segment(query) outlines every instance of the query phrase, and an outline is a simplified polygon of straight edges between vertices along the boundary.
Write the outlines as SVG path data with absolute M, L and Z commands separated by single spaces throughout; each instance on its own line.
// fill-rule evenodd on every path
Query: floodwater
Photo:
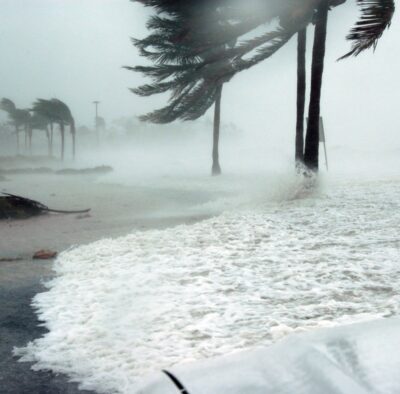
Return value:
M 48 291 L 35 297 L 34 304 L 50 332 L 16 352 L 26 360 L 36 362 L 35 368 L 65 373 L 87 389 L 94 389 L 102 393 L 132 393 L 144 375 L 173 365 L 217 355 L 226 354 L 257 345 L 269 345 L 291 333 L 397 315 L 400 307 L 400 237 L 398 231 L 400 220 L 400 178 L 396 176 L 324 177 L 315 185 L 308 185 L 288 174 L 272 178 L 256 177 L 246 182 L 227 176 L 218 180 L 221 190 L 211 199 L 191 208 L 193 215 L 209 213 L 216 216 L 196 223 L 159 230 L 137 231 L 116 239 L 104 239 L 60 254 L 55 266 L 57 277 L 48 283 Z M 163 179 L 164 185 L 171 181 L 171 190 L 189 190 L 205 191 L 218 184 L 216 179 Z

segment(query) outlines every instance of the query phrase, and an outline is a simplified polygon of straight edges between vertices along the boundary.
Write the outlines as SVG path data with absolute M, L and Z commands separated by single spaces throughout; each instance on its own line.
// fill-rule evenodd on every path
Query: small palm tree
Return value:
M 53 156 L 53 148 L 54 126 L 57 122 L 57 118 L 55 116 L 54 111 L 54 107 L 50 100 L 38 99 L 33 103 L 32 108 L 33 114 L 41 118 L 46 120 L 47 124 L 46 129 L 46 133 L 48 140 L 48 144 L 49 156 Z
M 71 112 L 69 108 L 65 103 L 60 100 L 54 98 L 50 100 L 54 109 L 55 118 L 56 117 L 60 126 L 62 139 L 62 159 L 64 159 L 65 134 L 65 127 L 67 124 L 70 128 L 70 132 L 72 137 L 72 152 L 73 158 L 75 158 L 76 150 L 76 133 L 75 122 Z
M 31 116 L 28 110 L 20 109 L 17 108 L 13 101 L 7 98 L 3 98 L 0 103 L 0 108 L 8 114 L 9 119 L 10 123 L 14 126 L 15 130 L 16 137 L 17 143 L 17 152 L 19 155 L 20 148 L 19 133 L 22 128 L 25 132 L 25 149 L 29 138 L 30 144 L 29 144 L 31 152 L 31 139 L 32 137 L 30 121 Z
M 76 135 L 75 122 L 71 112 L 69 108 L 65 103 L 60 100 L 54 98 L 50 100 L 38 99 L 33 105 L 32 110 L 37 114 L 47 119 L 48 123 L 50 127 L 50 144 L 52 150 L 53 132 L 53 125 L 58 124 L 60 129 L 61 137 L 61 159 L 64 160 L 65 144 L 65 126 L 69 126 L 72 137 L 73 145 L 72 143 L 73 148 L 72 149 L 73 157 L 75 157 L 75 139 Z
M 39 114 L 40 113 L 33 112 L 30 123 L 31 123 L 31 131 L 36 130 L 45 131 L 47 139 L 48 145 L 48 155 L 50 158 L 51 154 L 50 133 L 48 126 L 49 122 L 49 120 L 45 117 Z

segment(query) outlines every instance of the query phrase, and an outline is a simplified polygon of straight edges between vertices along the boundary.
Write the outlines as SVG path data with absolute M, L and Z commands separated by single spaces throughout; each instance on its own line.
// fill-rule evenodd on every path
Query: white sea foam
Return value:
M 400 180 L 384 181 L 330 182 L 316 194 L 295 186 L 285 199 L 276 199 L 249 208 L 248 204 L 214 218 L 188 226 L 184 225 L 161 231 L 136 232 L 116 240 L 106 239 L 62 253 L 55 264 L 57 277 L 48 284 L 48 291 L 36 296 L 34 304 L 50 332 L 17 352 L 26 361 L 34 361 L 36 368 L 66 373 L 85 387 L 104 393 L 132 393 L 141 377 L 152 371 L 179 363 L 232 352 L 251 346 L 269 344 L 289 333 L 333 325 L 398 314 L 400 306 L 400 237 L 398 231 L 400 220 Z

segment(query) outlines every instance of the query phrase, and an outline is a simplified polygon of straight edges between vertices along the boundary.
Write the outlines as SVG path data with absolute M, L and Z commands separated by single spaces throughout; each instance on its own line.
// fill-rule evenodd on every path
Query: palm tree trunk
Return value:
M 20 144 L 19 133 L 19 129 L 17 125 L 15 127 L 16 138 L 17 146 L 17 155 L 21 154 L 20 153 Z
M 63 123 L 60 124 L 61 138 L 61 160 L 64 160 L 65 141 L 65 128 Z
M 311 85 L 311 91 L 309 109 L 304 161 L 305 165 L 312 171 L 318 171 L 319 157 L 319 129 L 320 107 L 321 92 L 325 53 L 328 11 L 329 6 L 327 1 L 321 1 L 318 7 L 313 50 Z
M 25 137 L 24 152 L 26 154 L 28 147 L 28 135 L 26 125 L 24 128 L 25 133 Z
M 297 113 L 296 130 L 295 153 L 296 168 L 304 162 L 304 119 L 305 105 L 306 83 L 306 48 L 307 28 L 305 28 L 298 32 L 297 62 Z
M 219 162 L 219 144 L 220 126 L 221 106 L 222 86 L 221 84 L 218 88 L 214 111 L 213 137 L 213 145 L 212 158 L 213 162 L 212 167 L 212 176 L 216 176 L 221 174 L 221 168 Z
M 46 126 L 46 134 L 48 146 L 48 156 L 51 157 L 51 148 L 50 133 L 49 128 L 50 127 Z
M 53 125 L 54 127 L 53 123 L 50 123 L 50 156 L 53 156 Z
M 32 155 L 32 135 L 33 131 L 31 127 L 29 125 L 28 127 L 28 133 L 29 149 L 29 153 L 31 157 Z
M 74 120 L 72 118 L 70 126 L 71 130 L 72 140 L 72 151 L 73 159 L 75 159 L 76 149 L 76 132 Z

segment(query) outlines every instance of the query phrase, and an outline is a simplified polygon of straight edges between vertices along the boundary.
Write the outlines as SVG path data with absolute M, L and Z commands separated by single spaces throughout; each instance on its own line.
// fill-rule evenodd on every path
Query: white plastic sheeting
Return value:
M 400 318 L 396 317 L 340 327 L 319 330 L 311 333 L 294 335 L 270 347 L 246 351 L 232 355 L 174 367 L 169 370 L 185 387 L 189 394 L 287 394 L 291 393 L 312 394 L 364 394 L 368 393 L 385 394 L 400 393 Z M 170 379 L 160 372 L 146 382 L 137 394 L 175 394 L 179 392 Z

